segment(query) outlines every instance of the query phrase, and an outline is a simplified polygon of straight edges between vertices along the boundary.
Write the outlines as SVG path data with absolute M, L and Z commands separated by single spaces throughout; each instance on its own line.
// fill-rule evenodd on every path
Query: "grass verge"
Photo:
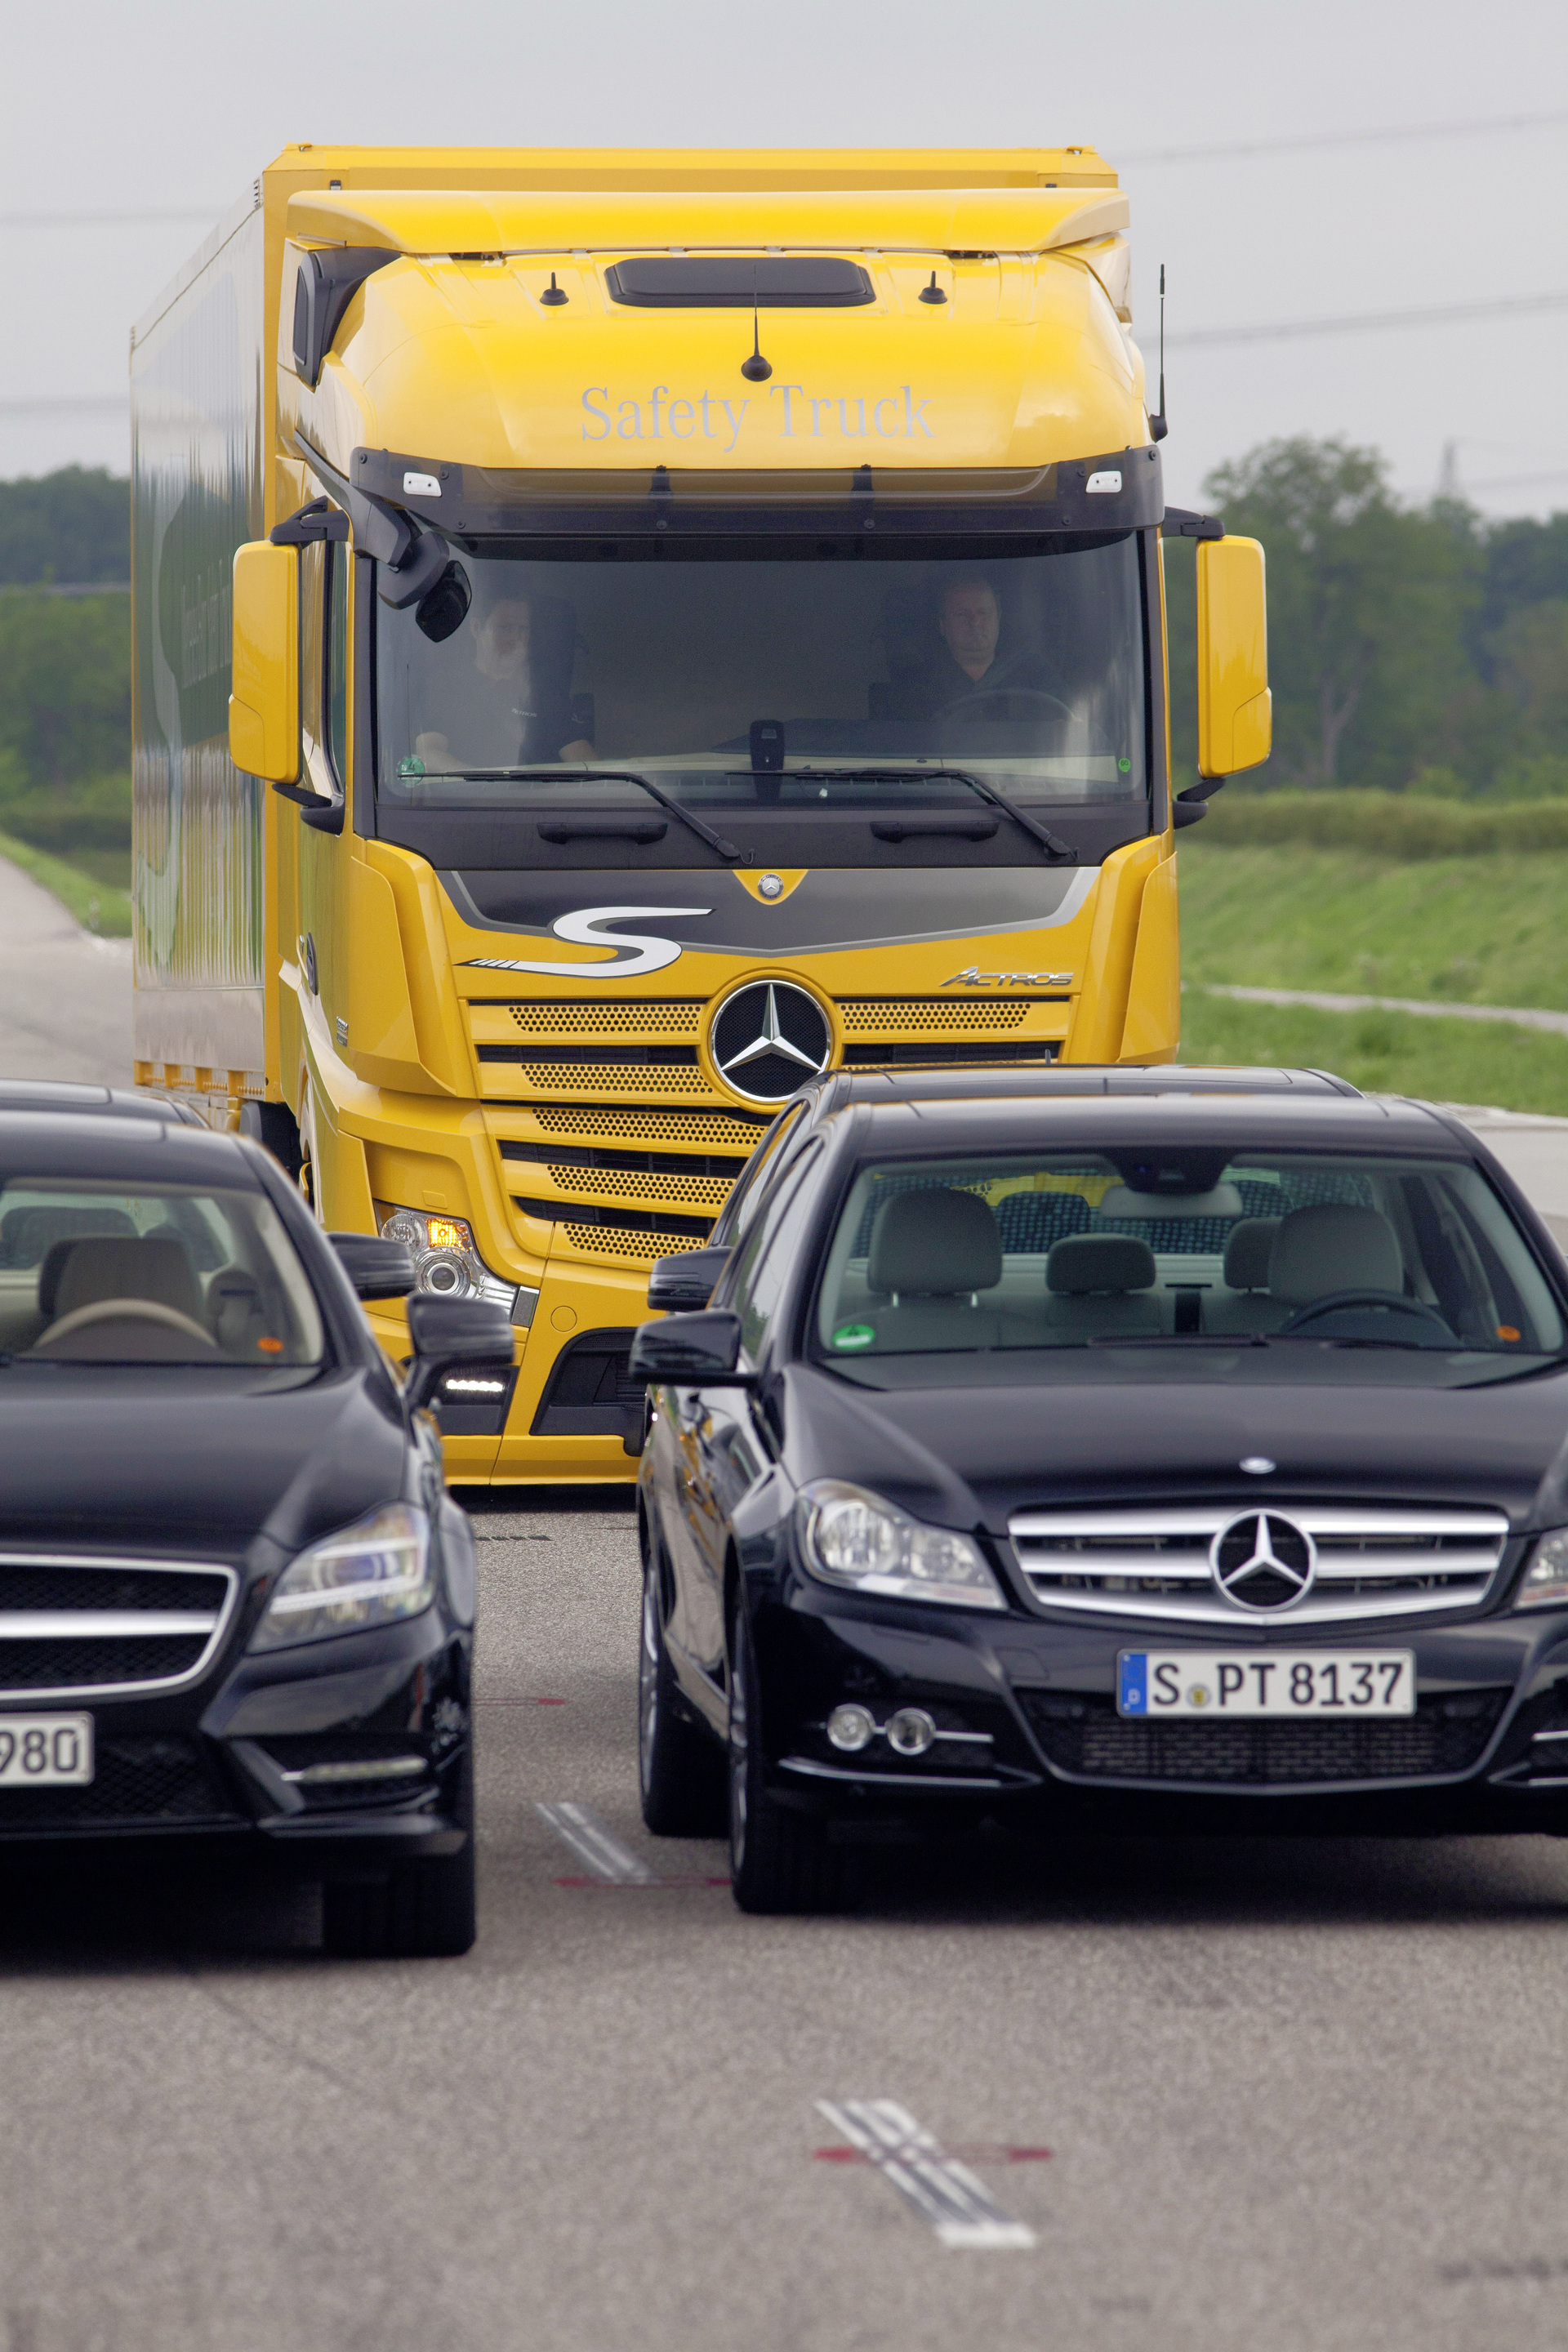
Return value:
M 1568 853 L 1500 854 L 1404 862 L 1342 850 L 1305 846 L 1230 846 L 1183 841 L 1179 851 L 1184 975 L 1187 980 L 1568 1010 L 1568 952 L 1563 942 L 1568 911 Z
M 7 835 L 0 835 L 0 856 L 22 870 L 53 894 L 83 928 L 107 937 L 130 937 L 132 929 L 132 902 L 128 892 L 105 882 L 60 859 Z
M 1363 1089 L 1568 1117 L 1568 1040 L 1496 1024 L 1482 1024 L 1380 1011 L 1346 1013 L 1247 1003 L 1215 996 L 1189 982 L 1183 994 L 1182 1059 L 1186 1062 L 1302 1066 L 1330 1069 Z

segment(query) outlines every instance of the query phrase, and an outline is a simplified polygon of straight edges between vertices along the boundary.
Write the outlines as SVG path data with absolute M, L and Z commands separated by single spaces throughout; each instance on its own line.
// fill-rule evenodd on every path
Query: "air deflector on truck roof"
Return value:
M 606 270 L 606 285 L 614 301 L 627 306 L 679 308 L 836 308 L 868 305 L 876 299 L 871 278 L 862 267 L 847 259 L 809 256 L 769 256 L 754 259 L 721 257 L 649 257 L 624 260 Z

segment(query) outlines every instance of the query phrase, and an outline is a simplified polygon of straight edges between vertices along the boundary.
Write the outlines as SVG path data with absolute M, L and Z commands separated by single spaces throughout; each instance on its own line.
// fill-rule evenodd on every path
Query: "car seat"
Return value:
M 1299 1307 L 1343 1291 L 1372 1291 L 1405 1296 L 1404 1262 L 1399 1242 L 1392 1223 L 1381 1213 L 1366 1207 L 1322 1203 L 1297 1209 L 1282 1218 L 1272 1243 L 1268 1264 L 1268 1288 L 1273 1299 L 1285 1306 L 1285 1319 Z
M 1242 1335 L 1274 1329 L 1292 1309 L 1269 1297 L 1268 1285 L 1270 1253 L 1282 1219 L 1277 1215 L 1240 1218 L 1233 1227 L 1226 1244 L 1221 1274 L 1226 1291 L 1204 1297 L 1202 1328 L 1207 1331 Z
M 1158 1278 L 1154 1256 L 1146 1241 L 1121 1234 L 1082 1234 L 1067 1237 L 1053 1244 L 1046 1263 L 1047 1304 L 1045 1319 L 1051 1335 L 1064 1339 L 1087 1338 L 1103 1333 L 1155 1333 L 1164 1328 L 1158 1300 L 1150 1295 Z
M 980 1293 L 994 1290 L 1003 1276 L 1001 1240 L 990 1206 L 975 1193 L 934 1187 L 894 1194 L 879 1206 L 873 1223 L 866 1271 L 879 1350 L 987 1348 L 997 1344 L 998 1318 L 980 1305 Z

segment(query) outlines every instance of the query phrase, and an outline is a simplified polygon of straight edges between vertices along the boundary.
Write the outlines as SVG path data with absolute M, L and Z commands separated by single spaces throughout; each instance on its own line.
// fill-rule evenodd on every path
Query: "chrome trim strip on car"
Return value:
M 101 1611 L 12 1612 L 0 1611 L 0 1640 L 40 1640 L 60 1638 L 127 1638 L 148 1634 L 175 1635 L 210 1633 L 218 1621 L 218 1611 L 163 1612 Z
M 65 1698 L 110 1699 L 176 1690 L 201 1679 L 219 1648 L 237 1605 L 240 1580 L 231 1566 L 203 1560 L 153 1560 L 126 1556 L 8 1550 L 0 1553 L 0 1570 L 89 1570 L 222 1578 L 226 1590 L 219 1610 L 8 1611 L 0 1606 L 0 1639 L 138 1639 L 206 1634 L 202 1653 L 190 1666 L 175 1675 L 133 1680 L 12 1688 L 0 1680 L 0 1698 L 31 1705 Z
M 914 1770 L 907 1772 L 868 1771 L 830 1766 L 810 1759 L 792 1757 L 781 1759 L 780 1769 L 804 1776 L 846 1783 L 856 1783 L 883 1789 L 999 1790 L 1012 1785 L 997 1778 L 981 1775 L 963 1776 L 939 1776 Z
M 1008 1531 L 1032 1601 L 1044 1610 L 1226 1629 L 1391 1622 L 1439 1610 L 1477 1608 L 1487 1599 L 1510 1535 L 1505 1515 L 1485 1508 L 1362 1506 L 1297 1501 L 1272 1496 L 1261 1506 L 1255 1493 L 1216 1505 L 1022 1511 L 1012 1516 Z M 1260 1510 L 1294 1523 L 1316 1549 L 1310 1587 L 1303 1598 L 1265 1610 L 1236 1606 L 1217 1586 L 1209 1549 L 1234 1520 Z

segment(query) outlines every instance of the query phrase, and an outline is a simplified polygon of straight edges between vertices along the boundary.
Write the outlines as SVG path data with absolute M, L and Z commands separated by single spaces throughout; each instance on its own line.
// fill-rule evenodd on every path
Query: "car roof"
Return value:
M 174 1099 L 135 1090 L 89 1083 L 0 1077 L 0 1114 L 30 1113 L 83 1114 L 194 1126 L 206 1125 L 194 1107 Z
M 1461 1127 L 1432 1106 L 1404 1098 L 1330 1093 L 1222 1097 L 1167 1094 L 1139 1098 L 1074 1096 L 1054 1107 L 1046 1124 L 1040 1098 L 948 1101 L 931 1100 L 860 1106 L 855 1126 L 860 1154 L 921 1155 L 950 1150 L 1117 1149 L 1142 1144 L 1290 1150 L 1359 1150 L 1393 1156 L 1411 1152 L 1471 1160 L 1481 1157 L 1480 1147 Z
M 976 1066 L 933 1063 L 873 1069 L 841 1069 L 802 1090 L 826 1108 L 839 1109 L 852 1103 L 1005 1098 L 1021 1097 L 1192 1096 L 1286 1095 L 1355 1097 L 1359 1091 L 1345 1080 L 1322 1070 L 1280 1066 L 1172 1065 L 1138 1066 L 1024 1062 Z
M 239 1138 L 165 1118 L 158 1120 L 103 1114 L 18 1111 L 0 1119 L 0 1179 L 33 1176 L 93 1178 L 154 1183 L 165 1181 L 263 1189 L 248 1147 Z

